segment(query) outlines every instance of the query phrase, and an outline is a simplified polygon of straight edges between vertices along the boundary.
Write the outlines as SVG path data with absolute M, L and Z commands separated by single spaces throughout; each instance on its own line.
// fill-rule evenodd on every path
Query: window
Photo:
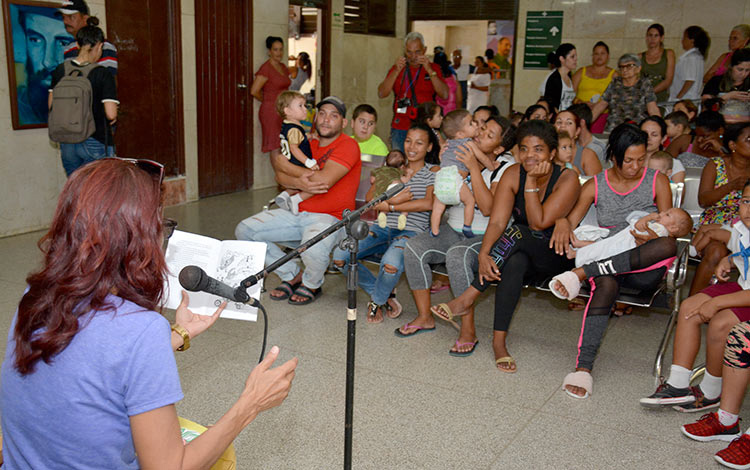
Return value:
M 396 4 L 396 0 L 345 0 L 344 5 L 344 32 L 350 33 L 395 36 Z

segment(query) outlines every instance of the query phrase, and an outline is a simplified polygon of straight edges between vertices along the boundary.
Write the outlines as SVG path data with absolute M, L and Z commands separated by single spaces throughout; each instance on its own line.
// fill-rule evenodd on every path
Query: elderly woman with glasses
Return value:
M 626 53 L 618 60 L 619 76 L 614 77 L 602 96 L 600 101 L 592 109 L 594 122 L 608 107 L 610 111 L 605 128 L 605 132 L 609 132 L 617 126 L 629 120 L 639 122 L 651 115 L 660 115 L 656 102 L 656 98 L 650 81 L 640 75 L 642 63 L 637 54 Z

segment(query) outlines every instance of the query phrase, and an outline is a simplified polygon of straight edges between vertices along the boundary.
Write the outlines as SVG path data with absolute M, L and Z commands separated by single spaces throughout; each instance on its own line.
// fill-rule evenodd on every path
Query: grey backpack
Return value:
M 61 143 L 78 143 L 82 142 L 94 134 L 96 128 L 93 116 L 92 106 L 93 96 L 91 84 L 87 77 L 92 70 L 98 66 L 94 63 L 79 67 L 74 66 L 71 60 L 66 60 L 64 64 L 64 75 L 52 90 L 52 104 L 48 117 L 48 124 L 49 138 L 53 141 Z

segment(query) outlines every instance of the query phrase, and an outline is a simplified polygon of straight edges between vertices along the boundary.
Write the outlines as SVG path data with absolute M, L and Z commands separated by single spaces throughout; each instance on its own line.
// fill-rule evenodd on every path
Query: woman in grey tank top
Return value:
M 593 203 L 599 225 L 609 228 L 612 235 L 627 225 L 625 218 L 631 211 L 638 210 L 650 212 L 667 210 L 672 207 L 672 195 L 667 177 L 645 167 L 645 160 L 647 135 L 636 126 L 629 124 L 622 124 L 614 129 L 610 137 L 607 149 L 607 158 L 612 161 L 613 166 L 586 182 L 576 205 L 567 217 L 558 221 L 552 239 L 555 249 L 559 253 L 569 250 L 570 243 L 574 238 L 572 231 L 582 220 Z M 592 288 L 592 294 L 586 309 L 579 341 L 576 372 L 568 375 L 564 383 L 565 391 L 575 398 L 586 398 L 590 392 L 592 380 L 590 374 L 608 322 L 610 312 L 622 285 L 643 290 L 658 285 L 666 269 L 657 264 L 674 256 L 676 252 L 676 241 L 668 237 L 659 238 L 653 234 L 640 240 L 643 244 L 634 249 L 616 256 L 584 266 L 583 280 L 587 278 Z M 631 273 L 637 270 L 643 270 L 637 274 Z

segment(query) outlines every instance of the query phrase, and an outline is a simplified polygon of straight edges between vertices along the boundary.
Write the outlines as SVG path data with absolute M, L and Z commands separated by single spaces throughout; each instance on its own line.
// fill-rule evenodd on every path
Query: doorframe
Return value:
M 322 47 L 319 47 L 320 59 L 320 71 L 322 75 L 319 86 L 316 84 L 316 93 L 322 99 L 330 94 L 331 59 L 332 15 L 332 0 L 319 0 L 315 1 L 295 0 L 289 1 L 289 6 L 294 5 L 315 8 L 320 12 L 321 27 L 317 38 Z
M 252 39 L 254 30 L 253 19 L 254 2 L 250 1 L 247 5 L 245 17 L 245 32 L 244 36 L 246 56 L 244 75 L 245 75 L 244 82 L 247 86 L 246 91 L 247 95 L 245 100 L 246 111 L 245 115 L 247 116 L 245 134 L 245 152 L 250 162 L 246 168 L 246 179 L 248 188 L 254 187 L 254 143 L 255 99 L 250 93 L 250 86 L 254 79 L 253 60 L 254 60 Z
M 183 76 L 181 22 L 181 0 L 167 0 L 168 22 L 168 58 L 170 65 L 170 84 L 175 95 L 172 104 L 172 111 L 175 121 L 175 131 L 176 168 L 166 168 L 166 176 L 177 176 L 186 174 L 185 148 L 184 109 Z M 107 38 L 114 37 L 109 26 L 111 22 L 107 22 Z M 105 19 L 109 3 L 118 0 L 105 0 Z
M 182 47 L 181 24 L 181 0 L 168 0 L 169 22 L 169 46 L 171 67 L 172 73 L 170 79 L 172 87 L 175 93 L 175 99 L 172 100 L 175 119 L 176 135 L 177 166 L 176 171 L 176 175 L 184 175 L 186 171 L 185 150 L 184 111 Z

